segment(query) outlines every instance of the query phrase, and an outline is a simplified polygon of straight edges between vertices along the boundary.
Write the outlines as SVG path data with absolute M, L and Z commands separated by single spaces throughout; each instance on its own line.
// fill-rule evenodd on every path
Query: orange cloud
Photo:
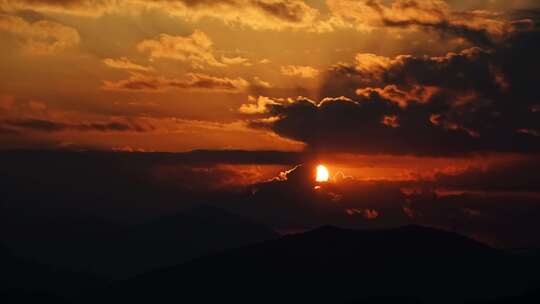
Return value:
M 376 93 L 382 97 L 397 104 L 402 108 L 406 108 L 410 103 L 425 103 L 429 101 L 433 95 L 440 90 L 436 87 L 428 86 L 424 86 L 414 85 L 411 89 L 407 90 L 401 89 L 394 85 L 388 85 L 383 88 L 361 88 L 356 90 L 356 94 L 360 96 L 368 97 L 372 94 Z
M 325 32 L 333 30 L 333 20 L 322 20 L 318 10 L 308 5 L 303 0 L 226 0 L 204 1 L 180 0 L 157 0 L 153 1 L 137 0 L 125 0 L 121 1 L 107 0 L 79 0 L 61 1 L 39 0 L 5 0 L 0 3 L 0 9 L 9 12 L 14 12 L 20 10 L 32 10 L 89 17 L 99 17 L 105 14 L 128 14 L 137 15 L 149 10 L 159 10 L 171 16 L 181 17 L 185 20 L 197 22 L 204 18 L 209 18 L 220 20 L 228 25 L 246 27 L 257 30 L 303 30 L 317 32 Z
M 126 57 L 122 57 L 118 59 L 107 58 L 103 60 L 103 63 L 108 66 L 112 68 L 119 69 L 135 71 L 140 71 L 144 72 L 151 71 L 154 69 L 151 67 L 143 66 L 132 62 Z
M 268 107 L 269 105 L 278 104 L 277 102 L 269 98 L 264 96 L 260 96 L 257 98 L 250 96 L 248 98 L 248 104 L 242 104 L 239 109 L 239 112 L 245 114 L 258 114 L 265 113 L 268 111 Z
M 191 35 L 185 36 L 173 36 L 165 34 L 161 34 L 157 39 L 152 39 L 144 40 L 137 44 L 137 50 L 144 53 L 148 53 L 150 60 L 161 59 L 169 59 L 189 62 L 195 68 L 204 69 L 205 66 L 220 67 L 225 67 L 229 65 L 238 65 L 236 64 L 250 65 L 249 60 L 242 57 L 229 57 L 221 56 L 221 59 L 216 58 L 212 40 L 202 31 L 196 30 Z
M 389 115 L 391 116 L 385 115 L 382 120 L 381 123 L 385 125 L 390 127 L 395 128 L 399 127 L 399 123 L 398 118 L 396 115 Z
M 379 213 L 377 210 L 373 209 L 361 209 L 353 208 L 349 208 L 344 211 L 349 215 L 352 216 L 356 214 L 358 214 L 360 215 L 367 220 L 371 220 L 375 219 L 379 217 Z
M 0 14 L 0 30 L 8 32 L 16 36 L 22 41 L 23 47 L 27 52 L 38 54 L 49 54 L 64 50 L 78 45 L 80 41 L 80 37 L 77 30 L 54 21 L 44 20 L 39 20 L 34 22 L 30 22 L 20 17 L 3 14 Z
M 162 58 L 190 62 L 194 67 L 203 68 L 205 65 L 219 67 L 224 67 L 226 64 L 216 59 L 213 53 L 213 44 L 209 37 L 202 31 L 196 30 L 194 33 L 188 36 L 173 36 L 165 34 L 161 34 L 157 39 L 144 40 L 137 45 L 137 49 L 141 52 L 148 52 L 151 60 Z
M 418 0 L 395 0 L 388 5 L 378 0 L 364 0 L 360 1 L 344 0 L 328 0 L 327 3 L 329 8 L 335 16 L 352 24 L 359 30 L 368 31 L 378 27 L 387 27 L 402 28 L 417 27 L 435 30 L 442 33 L 456 35 L 478 43 L 487 44 L 521 28 L 528 23 L 524 20 L 517 23 L 501 20 L 500 15 L 495 13 L 481 10 L 462 12 L 452 10 L 447 2 L 439 0 L 422 1 Z
M 188 79 L 167 78 L 165 77 L 145 75 L 137 73 L 132 73 L 128 79 L 122 80 L 116 82 L 110 81 L 104 81 L 102 88 L 106 90 L 135 91 L 144 91 L 153 92 L 162 91 L 168 89 L 174 89 L 194 91 L 208 91 L 237 92 L 243 90 L 250 84 L 242 78 L 231 79 L 226 77 L 221 78 L 198 73 L 187 73 Z
M 319 71 L 318 70 L 314 68 L 309 66 L 304 66 L 289 65 L 285 66 L 281 66 L 281 73 L 286 76 L 294 76 L 304 78 L 312 78 L 316 77 L 319 73 Z

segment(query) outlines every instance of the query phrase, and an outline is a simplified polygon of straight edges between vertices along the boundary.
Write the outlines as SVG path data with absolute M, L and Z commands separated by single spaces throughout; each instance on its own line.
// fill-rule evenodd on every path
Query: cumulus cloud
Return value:
M 238 57 L 231 57 L 221 56 L 221 58 L 216 57 L 213 47 L 213 43 L 209 37 L 202 31 L 196 30 L 191 35 L 183 36 L 173 36 L 165 34 L 161 34 L 158 38 L 143 40 L 137 44 L 137 50 L 144 53 L 148 53 L 150 60 L 161 59 L 169 59 L 182 61 L 190 63 L 195 68 L 204 69 L 205 66 L 220 67 L 225 67 L 229 65 L 236 65 L 241 64 L 250 66 L 248 58 Z
M 430 119 L 437 106 L 433 104 L 420 104 L 404 109 L 377 94 L 373 94 L 368 98 L 363 97 L 356 100 L 327 98 L 319 103 L 301 98 L 292 103 L 284 104 L 264 104 L 244 109 L 255 109 L 275 119 L 264 121 L 260 119 L 251 121 L 253 127 L 269 129 L 282 136 L 307 143 L 312 149 L 372 153 L 398 154 L 443 155 L 495 151 L 536 152 L 540 151 L 540 143 L 536 137 L 515 132 L 511 126 L 502 125 L 494 126 L 483 126 L 480 119 L 472 124 L 460 117 L 454 118 L 446 124 L 433 124 Z M 454 112 L 446 113 L 449 118 Z M 494 127 L 497 132 L 489 133 Z M 474 113 L 479 116 L 485 113 Z
M 256 98 L 252 96 L 248 96 L 248 102 L 250 102 L 246 104 L 242 104 L 239 109 L 239 112 L 245 114 L 259 114 L 266 113 L 268 110 L 268 106 L 273 104 L 277 104 L 278 103 L 270 98 L 264 96 L 260 96 Z
M 197 30 L 190 35 L 186 36 L 173 36 L 165 34 L 161 34 L 157 39 L 151 39 L 142 41 L 137 45 L 137 49 L 141 52 L 148 52 L 150 60 L 162 58 L 184 61 L 188 62 L 198 68 L 202 68 L 207 65 L 217 67 L 225 67 L 227 64 L 220 61 L 214 57 L 213 44 L 209 37 L 202 31 Z
M 319 74 L 318 70 L 310 66 L 285 65 L 287 66 L 281 66 L 281 73 L 286 76 L 292 76 L 304 78 L 314 78 Z
M 186 79 L 169 78 L 160 76 L 147 75 L 136 73 L 132 73 L 128 79 L 117 81 L 105 81 L 102 88 L 106 90 L 135 91 L 144 91 L 153 92 L 162 91 L 168 89 L 174 89 L 194 91 L 209 91 L 232 92 L 238 92 L 244 90 L 250 84 L 242 78 L 238 78 L 234 79 L 225 77 L 221 78 L 199 73 L 188 73 Z
M 0 30 L 8 32 L 14 35 L 20 39 L 25 50 L 31 53 L 40 54 L 49 54 L 65 50 L 78 45 L 80 41 L 80 37 L 77 30 L 54 21 L 46 20 L 40 20 L 32 22 L 26 20 L 21 17 L 3 14 L 0 14 Z
M 320 96 L 344 96 L 337 98 L 331 97 L 318 101 L 300 98 L 291 102 L 257 103 L 243 109 L 256 109 L 256 113 L 263 113 L 264 118 L 258 117 L 250 122 L 253 127 L 269 129 L 279 135 L 304 142 L 312 149 L 350 151 L 369 153 L 433 155 L 451 155 L 478 152 L 540 152 L 540 141 L 535 130 L 540 130 L 538 111 L 532 111 L 537 105 L 540 95 L 529 73 L 540 68 L 537 53 L 540 48 L 537 31 L 525 31 L 514 34 L 502 43 L 490 48 L 471 48 L 458 52 L 451 52 L 443 56 L 422 56 L 402 55 L 391 58 L 367 54 L 358 55 L 354 64 L 341 64 L 333 67 L 325 73 Z

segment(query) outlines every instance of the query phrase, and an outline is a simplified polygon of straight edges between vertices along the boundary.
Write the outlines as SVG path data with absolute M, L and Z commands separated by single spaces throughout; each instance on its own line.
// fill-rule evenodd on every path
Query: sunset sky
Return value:
M 68 161 L 57 171 L 33 156 L 7 155 L 21 162 L 5 160 L 13 177 L 57 172 L 60 186 L 74 179 L 71 169 L 96 163 L 106 180 L 138 177 L 152 187 L 172 186 L 173 191 L 203 191 L 257 184 L 288 181 L 293 186 L 258 197 L 254 189 L 255 201 L 270 202 L 276 193 L 295 193 L 300 188 L 294 178 L 305 173 L 295 165 L 324 163 L 328 168 L 332 185 L 326 194 L 327 200 L 345 202 L 335 210 L 342 216 L 360 216 L 368 220 L 385 217 L 388 212 L 411 219 L 426 215 L 426 223 L 450 223 L 448 212 L 424 203 L 434 196 L 448 202 L 459 199 L 460 216 L 477 219 L 484 228 L 507 215 L 505 201 L 515 201 L 512 211 L 528 216 L 538 211 L 540 157 L 540 93 L 537 74 L 540 69 L 540 9 L 536 0 L 503 1 L 499 0 L 213 0 L 0 0 L 0 149 L 43 151 L 180 152 L 211 150 L 177 155 L 141 153 L 116 153 L 126 158 L 116 163 L 116 155 L 104 162 L 121 168 L 114 172 L 97 159 Z M 36 162 L 34 167 L 24 167 L 26 156 Z M 280 214 L 292 214 L 278 205 L 271 205 Z M 259 210 L 248 215 L 262 214 L 263 223 L 269 214 Z M 394 203 L 392 211 L 384 211 L 385 202 Z M 317 200 L 312 192 L 301 200 Z M 499 207 L 485 208 L 485 199 Z M 388 197 L 390 188 L 402 194 Z M 89 182 L 78 172 L 81 185 Z M 275 227 L 291 227 L 278 222 Z
M 224 0 L 213 1 L 173 0 L 169 1 L 55 0 L 1 0 L 0 5 L 1 58 L 0 105 L 0 138 L 3 148 L 59 148 L 156 151 L 186 151 L 195 149 L 300 150 L 311 148 L 349 152 L 393 154 L 444 154 L 478 152 L 526 152 L 539 150 L 538 117 L 540 102 L 530 76 L 523 69 L 533 64 L 537 68 L 534 1 L 378 1 Z M 509 63 L 503 54 L 519 52 L 520 57 Z
M 65 0 L 1 0 L 0 5 L 1 58 L 0 89 L 0 142 L 3 149 L 48 149 L 164 152 L 181 152 L 199 149 L 218 150 L 269 150 L 306 152 L 330 164 L 331 169 L 363 179 L 388 179 L 409 180 L 442 172 L 455 174 L 471 168 L 482 169 L 501 163 L 532 158 L 540 151 L 540 95 L 533 72 L 539 69 L 538 11 L 533 1 L 476 1 L 400 0 L 396 1 L 280 0 L 159 1 Z

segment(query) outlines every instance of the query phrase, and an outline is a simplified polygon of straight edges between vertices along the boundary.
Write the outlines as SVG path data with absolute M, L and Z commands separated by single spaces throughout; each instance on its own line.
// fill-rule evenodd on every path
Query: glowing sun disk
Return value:
M 329 172 L 327 168 L 323 165 L 318 165 L 316 171 L 316 181 L 319 182 L 327 182 L 329 179 Z

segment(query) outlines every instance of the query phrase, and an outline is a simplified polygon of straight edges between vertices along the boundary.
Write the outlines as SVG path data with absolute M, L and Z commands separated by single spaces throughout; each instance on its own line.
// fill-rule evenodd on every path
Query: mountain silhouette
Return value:
M 126 259 L 131 261 L 127 267 L 134 269 L 145 270 L 178 264 L 200 256 L 267 240 L 279 238 L 279 234 L 264 226 L 218 208 L 209 206 L 200 206 L 177 215 L 164 217 L 145 223 L 131 227 L 126 235 L 127 245 L 122 248 L 126 253 Z
M 535 271 L 528 260 L 518 259 L 470 239 L 450 232 L 418 226 L 410 226 L 386 230 L 358 231 L 326 226 L 301 234 L 292 235 L 200 258 L 185 264 L 156 271 L 113 285 L 92 301 L 127 301 L 137 303 L 153 302 L 157 303 L 180 302 L 206 303 L 223 302 L 248 303 L 460 303 L 468 300 L 493 299 L 522 293 L 535 275 Z
M 27 260 L 15 257 L 5 246 L 0 245 L 0 303 L 62 303 L 79 302 L 77 298 L 80 294 L 84 294 L 82 290 L 88 290 L 102 288 L 107 283 L 96 277 L 53 267 L 43 265 Z
M 202 206 L 175 215 L 162 217 L 138 224 L 127 224 L 113 223 L 94 218 L 70 216 L 64 217 L 13 217 L 9 219 L 10 223 L 3 222 L 2 227 L 4 231 L 12 231 L 3 235 L 4 241 L 16 255 L 48 265 L 71 269 L 75 271 L 92 273 L 107 278 L 118 279 L 158 268 L 180 264 L 196 257 L 279 237 L 274 231 L 244 218 L 214 207 Z

